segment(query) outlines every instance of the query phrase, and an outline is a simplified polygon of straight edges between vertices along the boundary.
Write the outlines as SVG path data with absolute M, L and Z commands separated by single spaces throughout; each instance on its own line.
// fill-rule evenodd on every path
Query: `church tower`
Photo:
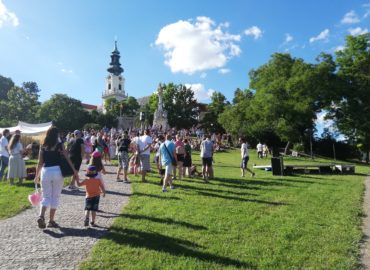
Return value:
M 125 93 L 125 78 L 121 75 L 124 71 L 119 61 L 120 57 L 120 53 L 117 48 L 117 41 L 115 41 L 115 45 L 114 49 L 111 54 L 111 61 L 107 70 L 109 73 L 106 79 L 106 84 L 105 89 L 102 96 L 103 100 L 103 112 L 105 112 L 104 105 L 105 100 L 109 98 L 115 98 L 119 101 L 123 100 L 128 97 Z

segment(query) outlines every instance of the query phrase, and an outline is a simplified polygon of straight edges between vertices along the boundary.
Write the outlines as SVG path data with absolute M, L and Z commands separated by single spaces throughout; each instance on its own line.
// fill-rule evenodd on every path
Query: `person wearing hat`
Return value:
M 75 137 L 71 143 L 71 146 L 69 151 L 69 155 L 70 159 L 73 164 L 76 171 L 78 172 L 80 169 L 84 155 L 85 149 L 81 131 L 75 129 L 74 133 L 74 137 Z M 71 180 L 69 187 L 71 189 L 76 189 L 75 182 L 76 178 L 72 175 Z
M 76 178 L 76 182 L 78 186 L 85 186 L 86 190 L 85 207 L 85 215 L 84 226 L 89 226 L 89 221 L 90 213 L 91 211 L 91 220 L 90 225 L 95 227 L 96 212 L 99 208 L 100 194 L 105 198 L 105 189 L 102 181 L 97 178 L 98 173 L 95 166 L 92 165 L 88 166 L 85 176 L 88 178 L 81 182 Z

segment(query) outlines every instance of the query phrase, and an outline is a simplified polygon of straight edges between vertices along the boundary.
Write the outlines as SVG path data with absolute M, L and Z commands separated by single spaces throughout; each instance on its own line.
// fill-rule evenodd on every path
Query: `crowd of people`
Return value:
M 71 176 L 68 188 L 73 191 L 82 186 L 86 186 L 85 217 L 84 226 L 95 225 L 95 219 L 99 204 L 100 194 L 105 195 L 105 186 L 103 176 L 106 172 L 104 165 L 110 164 L 112 159 L 118 159 L 118 164 L 115 181 L 129 183 L 129 174 L 141 175 L 141 181 L 146 182 L 147 173 L 151 171 L 150 161 L 150 154 L 154 151 L 154 159 L 160 180 L 162 192 L 168 192 L 168 188 L 175 189 L 174 180 L 198 176 L 207 182 L 214 178 L 213 159 L 215 153 L 229 148 L 234 145 L 229 134 L 206 134 L 201 129 L 191 130 L 168 130 L 165 134 L 154 129 L 124 131 L 115 129 L 90 130 L 76 131 L 66 134 L 59 132 L 57 128 L 53 127 L 47 131 L 46 136 L 40 147 L 38 162 L 35 175 L 35 183 L 41 183 L 43 198 L 41 204 L 40 214 L 37 220 L 38 226 L 41 228 L 58 226 L 54 219 L 64 181 L 62 170 L 62 159 L 71 167 Z M 23 158 L 24 152 L 20 139 L 20 132 L 16 132 L 10 139 L 9 130 L 4 130 L 0 142 L 0 180 L 3 176 L 5 169 L 9 165 L 7 177 L 12 185 L 17 178 L 21 182 L 26 176 L 25 164 Z M 250 172 L 252 177 L 255 173 L 247 167 L 249 156 L 247 143 L 244 138 L 240 138 L 239 143 L 241 147 L 241 176 L 245 177 L 245 171 Z M 197 165 L 193 163 L 192 152 L 196 150 L 200 151 L 201 165 L 202 170 L 198 172 Z M 85 180 L 80 181 L 79 172 L 83 161 L 88 165 Z M 259 157 L 267 156 L 268 148 L 258 143 L 257 150 Z M 50 208 L 49 223 L 45 223 L 46 210 Z

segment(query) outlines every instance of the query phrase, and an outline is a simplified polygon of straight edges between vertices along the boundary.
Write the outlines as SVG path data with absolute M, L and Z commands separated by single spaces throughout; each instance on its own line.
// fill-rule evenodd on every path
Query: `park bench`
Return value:
M 355 173 L 355 165 L 351 164 L 338 164 L 340 165 L 335 165 L 335 169 L 337 172 L 346 173 Z

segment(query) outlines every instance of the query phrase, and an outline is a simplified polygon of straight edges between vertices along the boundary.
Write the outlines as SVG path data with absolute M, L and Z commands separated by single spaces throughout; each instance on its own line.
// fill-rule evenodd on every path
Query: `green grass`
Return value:
M 8 181 L 4 182 L 0 182 L 0 219 L 8 218 L 17 214 L 25 209 L 32 207 L 28 199 L 28 195 L 34 191 L 35 187 L 33 180 L 26 180 L 21 184 L 17 184 L 18 180 L 16 178 L 15 181 L 16 185 L 10 186 Z M 35 167 L 37 164 L 37 160 L 26 160 L 26 167 Z M 69 182 L 69 177 L 64 179 L 65 185 Z
M 141 184 L 138 178 L 131 177 L 133 192 L 128 205 L 114 223 L 110 231 L 94 248 L 87 261 L 81 264 L 80 269 L 278 269 L 357 269 L 359 265 L 359 242 L 362 236 L 360 227 L 362 212 L 363 181 L 368 168 L 364 166 L 356 166 L 357 175 L 301 175 L 285 177 L 273 177 L 270 172 L 258 170 L 255 178 L 240 178 L 240 155 L 239 150 L 228 153 L 217 153 L 215 159 L 215 179 L 208 184 L 199 179 L 187 179 L 175 182 L 177 189 L 162 194 L 158 176 L 150 173 L 149 183 Z M 268 164 L 268 160 L 257 160 L 253 151 L 250 164 Z M 286 163 L 308 162 L 312 164 L 311 160 L 292 159 L 286 158 Z M 200 164 L 198 154 L 194 153 L 195 163 Z M 314 162 L 329 162 L 320 160 Z

